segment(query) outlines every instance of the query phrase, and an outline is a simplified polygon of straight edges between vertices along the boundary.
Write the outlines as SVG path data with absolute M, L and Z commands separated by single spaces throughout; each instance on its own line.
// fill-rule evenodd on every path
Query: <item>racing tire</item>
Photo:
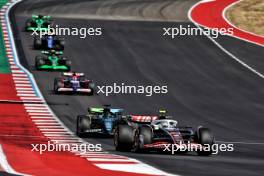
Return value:
M 90 96 L 94 95 L 94 90 L 95 89 L 91 88 L 91 92 L 89 92 L 89 95 L 92 95 Z
M 65 64 L 67 67 L 68 68 L 67 71 L 70 71 L 71 69 L 71 61 L 66 58 L 65 57 L 66 61 L 65 59 Z
M 60 82 L 60 79 L 59 78 L 55 78 L 54 82 L 54 86 L 53 89 L 55 93 L 55 94 L 59 94 L 61 92 L 57 91 L 60 89 L 59 88 L 63 87 Z
M 211 131 L 210 129 L 201 127 L 202 128 L 198 128 L 197 133 L 197 137 L 198 143 L 202 145 L 203 146 L 208 146 L 208 145 L 210 146 L 210 150 L 205 151 L 203 150 L 198 150 L 197 153 L 198 155 L 203 156 L 208 156 L 212 154 L 212 152 L 211 148 L 214 143 L 215 143 L 214 140 L 215 140 L 214 136 Z
M 59 50 L 64 50 L 65 42 L 64 38 L 61 38 L 57 36 L 56 37 L 55 35 L 54 40 L 56 40 L 55 44 L 56 42 L 54 49 Z
M 89 91 L 89 95 L 94 95 L 95 91 L 95 85 L 92 81 L 90 84 L 89 82 L 89 87 L 91 91 L 90 93 Z
M 41 39 L 37 37 L 35 37 L 34 40 L 34 49 L 38 50 L 42 48 L 42 39 Z
M 130 126 L 125 124 L 121 124 L 117 126 L 115 131 L 114 134 L 114 143 L 116 151 L 131 151 L 134 142 L 135 130 Z
M 36 56 L 35 61 L 35 66 L 36 70 L 40 70 L 40 66 L 44 65 L 45 63 L 44 58 L 41 56 Z
M 91 121 L 90 117 L 89 117 L 85 115 L 78 115 L 77 118 L 76 131 L 76 135 L 80 137 L 84 137 L 85 131 L 90 129 L 91 127 Z
M 28 28 L 29 27 L 33 26 L 32 25 L 31 19 L 28 19 L 25 24 L 25 30 L 26 32 L 29 31 Z
M 151 128 L 152 127 L 146 126 L 140 126 L 135 135 L 135 139 L 133 147 L 133 151 L 136 152 L 146 152 L 145 148 L 144 150 L 144 145 L 147 144 L 151 144 L 152 142 L 153 136 L 153 132 Z
M 65 43 L 64 39 L 59 39 L 59 42 L 60 50 L 64 50 Z

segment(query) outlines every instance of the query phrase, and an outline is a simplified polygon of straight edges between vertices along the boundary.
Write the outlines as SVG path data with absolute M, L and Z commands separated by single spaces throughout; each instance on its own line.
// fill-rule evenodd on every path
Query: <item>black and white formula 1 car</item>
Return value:
M 195 130 L 191 127 L 179 126 L 177 121 L 167 117 L 155 116 L 134 116 L 132 115 L 124 121 L 118 125 L 115 130 L 114 137 L 114 141 L 115 147 L 117 151 L 132 151 L 136 152 L 149 151 L 161 151 L 172 152 L 173 149 L 175 153 L 182 152 L 186 153 L 191 149 L 192 153 L 194 151 L 199 155 L 203 155 L 207 156 L 213 153 L 211 148 L 214 143 L 214 136 L 211 131 L 207 128 L 199 127 Z
M 63 72 L 61 77 L 57 78 L 55 78 L 54 83 L 54 91 L 56 94 L 63 93 L 82 93 L 90 95 L 93 95 L 94 93 L 95 85 L 92 80 L 86 79 L 84 73 L 67 72 Z

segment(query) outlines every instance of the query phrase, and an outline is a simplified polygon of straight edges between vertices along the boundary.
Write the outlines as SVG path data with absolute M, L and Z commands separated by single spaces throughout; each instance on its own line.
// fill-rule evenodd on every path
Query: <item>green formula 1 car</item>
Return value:
M 52 20 L 50 16 L 36 15 L 32 15 L 32 18 L 27 20 L 26 22 L 25 29 L 27 31 L 48 31 L 48 26 L 51 26 L 52 24 Z
M 71 67 L 71 61 L 67 59 L 69 58 L 64 57 L 60 56 L 64 53 L 61 51 L 49 50 L 51 51 L 42 51 L 42 54 L 37 56 L 36 55 L 35 62 L 35 66 L 37 70 L 47 70 L 70 71 Z

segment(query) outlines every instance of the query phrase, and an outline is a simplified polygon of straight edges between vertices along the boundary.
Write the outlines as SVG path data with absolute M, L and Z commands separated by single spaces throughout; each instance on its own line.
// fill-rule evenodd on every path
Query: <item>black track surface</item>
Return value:
M 202 125 L 212 129 L 218 141 L 224 141 L 247 142 L 243 144 L 235 144 L 235 152 L 224 152 L 208 157 L 201 157 L 193 155 L 179 155 L 173 156 L 162 154 L 145 154 L 123 153 L 125 155 L 138 159 L 156 167 L 171 173 L 186 175 L 263 175 L 264 151 L 263 144 L 254 145 L 246 143 L 264 143 L 263 115 L 264 111 L 264 80 L 235 61 L 204 36 L 187 36 L 170 39 L 163 36 L 162 28 L 189 24 L 191 23 L 135 22 L 101 21 L 91 20 L 56 19 L 56 23 L 62 26 L 75 27 L 103 27 L 103 35 L 99 37 L 89 37 L 82 39 L 75 36 L 65 36 L 67 42 L 65 53 L 73 62 L 73 70 L 83 72 L 95 81 L 99 85 L 111 85 L 115 82 L 119 84 L 123 82 L 129 85 L 167 85 L 169 92 L 165 95 L 155 95 L 148 97 L 141 95 L 112 95 L 108 97 L 101 94 L 92 97 L 72 95 L 54 95 L 52 91 L 53 79 L 61 73 L 54 72 L 42 72 L 34 70 L 34 57 L 39 52 L 32 50 L 32 36 L 28 33 L 23 32 L 25 19 L 24 11 L 31 1 L 25 1 L 28 3 L 21 3 L 14 8 L 11 14 L 11 18 L 21 61 L 34 75 L 41 91 L 55 113 L 71 130 L 75 131 L 75 122 L 77 114 L 85 114 L 87 106 L 100 106 L 106 103 L 116 107 L 124 108 L 126 113 L 139 114 L 155 114 L 160 107 L 164 107 L 181 123 L 195 126 Z M 245 62 L 249 61 L 252 67 L 258 66 L 262 72 L 263 68 L 259 58 L 263 59 L 263 48 L 236 40 L 228 37 L 220 39 L 222 44 L 232 51 L 236 56 L 241 57 Z M 102 143 L 105 149 L 115 153 L 112 139 L 98 139 L 86 139 L 95 143 Z M 47 6 L 53 4 L 41 3 Z

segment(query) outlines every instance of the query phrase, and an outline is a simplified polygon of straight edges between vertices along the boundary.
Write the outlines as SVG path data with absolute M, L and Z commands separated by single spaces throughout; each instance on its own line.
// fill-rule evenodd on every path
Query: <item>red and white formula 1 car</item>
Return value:
M 95 94 L 94 93 L 95 85 L 92 80 L 86 79 L 84 73 L 67 72 L 63 72 L 61 77 L 57 78 L 55 78 L 54 83 L 54 91 L 56 94 L 69 92 L 72 93 L 83 93 L 91 95 Z

